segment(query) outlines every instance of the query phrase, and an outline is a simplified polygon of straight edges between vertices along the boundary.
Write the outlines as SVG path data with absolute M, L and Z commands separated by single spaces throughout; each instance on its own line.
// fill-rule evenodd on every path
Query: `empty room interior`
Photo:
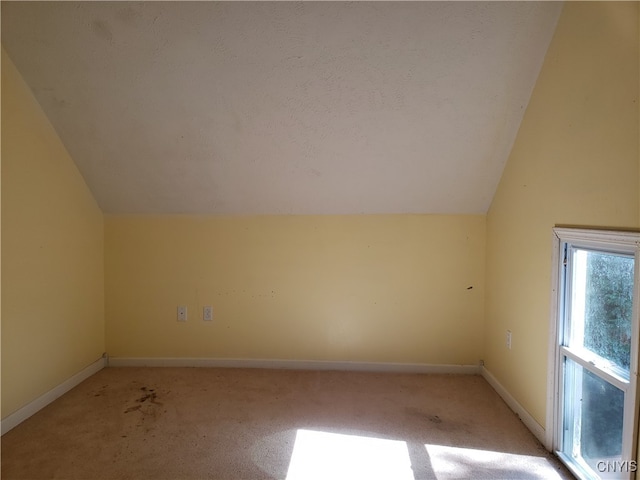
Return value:
M 625 2 L 1 2 L 1 392 L 2 478 L 280 478 L 284 479 L 635 478 L 638 443 L 638 248 L 640 244 L 639 3 Z M 620 305 L 615 318 L 588 317 L 600 297 Z M 616 291 L 600 285 L 616 277 Z

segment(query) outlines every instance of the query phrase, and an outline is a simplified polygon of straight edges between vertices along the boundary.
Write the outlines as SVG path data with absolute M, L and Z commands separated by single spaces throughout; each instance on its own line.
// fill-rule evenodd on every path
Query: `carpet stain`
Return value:
M 459 432 L 465 432 L 470 433 L 470 427 L 464 422 L 460 422 L 450 418 L 443 419 L 439 415 L 425 412 L 415 408 L 405 408 L 405 413 L 411 417 L 416 418 L 424 425 L 432 425 L 439 431 L 452 433 Z
M 103 385 L 98 391 L 94 391 L 93 393 L 93 397 L 98 397 L 102 396 L 108 392 L 105 392 L 105 391 L 108 386 L 109 385 Z
M 159 405 L 163 405 L 162 403 L 157 401 L 157 395 L 155 391 L 155 389 L 146 389 L 148 388 L 143 386 L 139 389 L 144 392 L 145 392 L 141 397 L 136 400 L 139 403 L 143 403 L 147 401 L 148 399 L 151 404 Z
M 145 415 L 152 415 L 153 417 L 157 416 L 154 406 L 163 406 L 163 403 L 157 401 L 158 396 L 153 388 L 148 388 L 144 386 L 139 389 L 144 393 L 139 397 L 134 400 L 139 405 L 132 406 L 126 409 L 123 413 L 129 413 L 135 411 L 139 411 Z M 144 411 L 141 407 L 145 406 Z
M 442 423 L 442 419 L 437 415 L 428 413 L 415 408 L 405 408 L 405 413 L 410 416 L 419 419 L 423 421 L 427 421 L 431 423 L 438 424 Z
M 442 423 L 442 420 L 438 417 L 440 416 L 434 415 L 430 415 L 432 416 L 428 416 L 429 421 L 430 421 L 437 424 Z

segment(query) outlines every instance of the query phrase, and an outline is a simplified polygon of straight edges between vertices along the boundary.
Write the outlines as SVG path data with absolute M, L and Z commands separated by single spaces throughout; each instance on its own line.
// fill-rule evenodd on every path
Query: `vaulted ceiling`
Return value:
M 2 2 L 2 43 L 55 128 L 105 213 L 301 214 L 402 213 L 485 213 L 490 205 L 548 47 L 562 6 L 556 2 L 299 2 Z

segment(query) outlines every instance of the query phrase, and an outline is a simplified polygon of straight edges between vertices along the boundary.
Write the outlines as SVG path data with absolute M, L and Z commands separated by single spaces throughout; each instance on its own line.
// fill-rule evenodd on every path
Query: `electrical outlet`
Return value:
M 507 349 L 511 349 L 512 345 L 512 332 L 509 330 L 507 330 L 506 333 L 506 345 Z
M 206 321 L 213 321 L 213 311 L 212 306 L 208 305 L 203 307 L 203 320 Z
M 187 306 L 178 306 L 177 309 L 177 321 L 182 322 L 186 322 L 187 320 Z

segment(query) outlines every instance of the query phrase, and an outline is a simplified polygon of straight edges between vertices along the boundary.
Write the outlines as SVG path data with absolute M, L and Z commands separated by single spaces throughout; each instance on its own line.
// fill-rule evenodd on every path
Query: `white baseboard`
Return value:
M 494 389 L 507 404 L 518 416 L 524 424 L 547 449 L 547 440 L 545 434 L 545 430 L 524 408 L 499 382 L 485 367 L 481 367 L 481 374 L 485 379 Z
M 109 357 L 108 366 L 113 367 L 208 367 L 241 368 L 281 369 L 300 370 L 322 370 L 410 373 L 447 374 L 479 374 L 481 368 L 477 365 L 443 365 L 421 364 L 391 363 L 363 362 L 315 361 L 293 360 L 244 359 L 204 358 L 150 358 L 128 357 Z
M 102 357 L 65 381 L 0 421 L 0 434 L 3 435 L 30 417 L 79 384 L 83 381 L 99 371 L 106 366 L 107 361 L 106 357 Z

